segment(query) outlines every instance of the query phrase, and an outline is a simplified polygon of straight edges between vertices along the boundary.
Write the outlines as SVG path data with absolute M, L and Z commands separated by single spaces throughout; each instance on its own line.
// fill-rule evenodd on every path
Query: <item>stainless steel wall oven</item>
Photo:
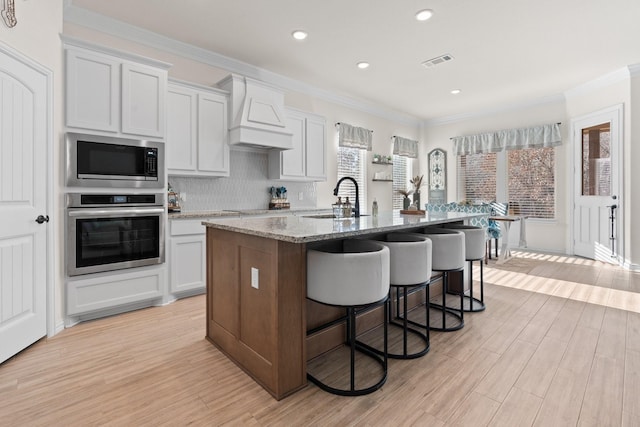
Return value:
M 66 233 L 67 237 L 67 275 L 73 276 L 163 263 L 165 258 L 165 238 L 164 227 L 166 210 L 163 204 L 164 200 L 162 193 L 154 194 L 101 194 L 67 193 Z

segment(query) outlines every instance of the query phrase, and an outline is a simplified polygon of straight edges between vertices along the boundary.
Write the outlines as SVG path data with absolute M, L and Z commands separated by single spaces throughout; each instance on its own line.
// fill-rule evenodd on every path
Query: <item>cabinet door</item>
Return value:
M 167 86 L 167 71 L 139 64 L 124 62 L 122 66 L 122 132 L 131 134 L 163 138 L 165 130 L 165 109 Z
M 206 255 L 205 234 L 187 236 L 171 237 L 170 242 L 170 288 L 171 292 L 177 292 L 199 290 L 205 290 L 206 282 L 206 268 L 205 259 Z
M 119 89 L 120 85 L 119 62 L 116 58 L 96 53 L 71 49 L 67 49 L 66 54 L 66 126 L 112 132 L 118 132 L 120 124 L 119 119 Z
M 309 117 L 306 121 L 306 173 L 307 177 L 316 180 L 326 180 L 326 133 L 324 120 Z
M 305 157 L 306 153 L 305 146 L 305 120 L 304 116 L 298 114 L 288 113 L 287 120 L 287 126 L 289 130 L 293 132 L 293 149 L 281 151 L 281 175 L 284 177 L 305 177 Z
M 229 176 L 229 150 L 227 134 L 227 102 L 226 97 L 214 94 L 205 94 L 201 93 L 198 97 L 198 170 L 202 175 L 223 176 Z
M 178 174 L 186 172 L 194 173 L 196 171 L 197 141 L 197 92 L 179 87 L 170 86 L 168 92 L 167 115 L 166 155 L 168 172 L 170 174 Z

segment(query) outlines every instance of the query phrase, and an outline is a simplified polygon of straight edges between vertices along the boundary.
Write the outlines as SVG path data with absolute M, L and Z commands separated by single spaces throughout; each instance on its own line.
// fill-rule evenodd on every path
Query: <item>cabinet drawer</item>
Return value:
M 152 269 L 142 269 L 131 272 L 101 275 L 87 279 L 69 280 L 66 285 L 67 291 L 66 305 L 67 309 L 66 315 L 75 315 L 121 306 L 127 304 L 161 297 L 164 291 L 164 269 L 154 268 Z
M 198 219 L 176 219 L 170 220 L 170 235 L 172 236 L 205 234 L 205 226 L 201 224 L 204 218 Z

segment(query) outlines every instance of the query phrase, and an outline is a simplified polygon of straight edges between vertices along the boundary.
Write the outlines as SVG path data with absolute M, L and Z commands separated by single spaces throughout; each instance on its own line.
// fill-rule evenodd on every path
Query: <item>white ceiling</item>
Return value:
M 628 65 L 640 63 L 640 1 L 636 0 L 182 0 L 72 0 L 73 6 L 83 8 L 147 30 L 218 53 L 337 94 L 362 100 L 425 120 L 432 120 L 536 102 L 554 96 Z M 454 60 L 429 69 L 422 66 L 421 62 L 442 54 L 451 54 Z M 430 8 L 436 13 L 428 22 L 414 20 L 415 11 Z M 294 29 L 303 29 L 310 34 L 304 42 L 294 41 L 290 34 Z M 354 65 L 361 59 L 372 63 L 368 70 L 360 70 Z M 451 95 L 451 89 L 461 89 L 461 94 Z

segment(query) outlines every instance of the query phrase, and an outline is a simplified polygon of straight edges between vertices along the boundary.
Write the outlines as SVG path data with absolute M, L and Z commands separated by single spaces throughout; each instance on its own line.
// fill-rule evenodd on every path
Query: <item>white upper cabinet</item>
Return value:
M 163 138 L 165 130 L 165 114 L 167 83 L 167 72 L 143 65 L 131 63 L 123 63 L 121 75 L 122 81 L 122 133 L 151 136 Z
M 326 122 L 324 118 L 315 116 L 308 116 L 306 120 L 306 176 L 315 181 L 326 181 Z
M 198 96 L 196 91 L 180 86 L 169 84 L 167 101 L 166 156 L 169 173 L 194 172 L 197 168 L 196 163 L 197 147 L 195 141 L 197 141 L 197 108 Z
M 81 51 L 68 49 L 66 53 L 66 77 L 67 83 L 66 88 L 67 92 L 66 99 L 66 124 L 70 127 L 99 130 L 111 132 L 119 132 L 120 78 L 120 62 L 115 58 L 87 51 Z
M 162 139 L 165 135 L 165 117 L 168 70 L 169 64 L 93 45 L 65 37 L 66 59 L 66 127 L 105 132 L 125 136 L 131 135 Z
M 218 94 L 202 92 L 198 96 L 198 170 L 203 174 L 208 174 L 224 176 L 229 176 L 229 161 L 228 128 L 227 123 L 227 96 Z
M 326 181 L 326 122 L 323 117 L 293 109 L 287 107 L 286 112 L 287 118 L 287 128 L 293 132 L 293 149 L 281 151 L 273 150 L 269 151 L 269 179 L 276 179 L 306 181 Z
M 168 175 L 197 176 L 229 176 L 229 153 L 227 111 L 228 97 L 227 92 L 175 81 L 169 83 L 168 94 L 167 129 L 166 143 Z
M 293 148 L 280 152 L 280 175 L 288 177 L 305 178 L 306 152 L 305 136 L 306 128 L 306 117 L 302 114 L 292 111 L 288 111 L 286 122 L 289 129 L 293 134 Z M 273 156 L 279 152 L 272 152 Z

